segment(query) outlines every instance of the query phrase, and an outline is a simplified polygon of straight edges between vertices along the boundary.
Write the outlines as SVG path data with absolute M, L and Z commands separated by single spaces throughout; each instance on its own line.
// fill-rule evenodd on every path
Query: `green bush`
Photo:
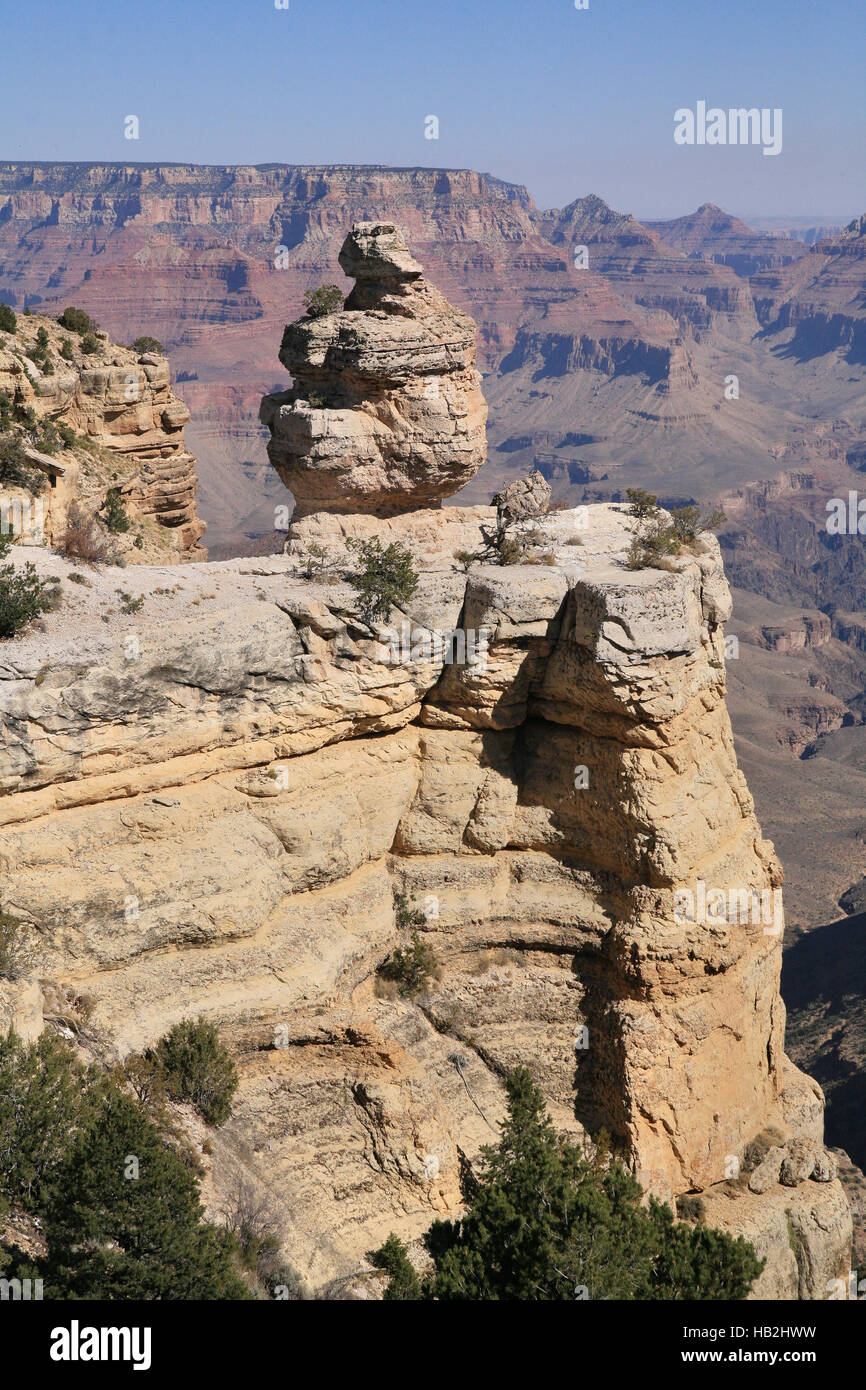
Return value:
M 147 353 L 163 354 L 164 350 L 162 343 L 153 337 L 148 335 L 142 335 L 132 342 L 132 348 L 140 354 Z
M 157 1128 L 134 1100 L 113 1087 L 106 1087 L 87 1128 L 67 1152 L 44 1223 L 48 1251 L 44 1272 L 46 1297 L 54 1299 L 169 1300 L 245 1300 L 251 1296 L 235 1267 L 233 1241 L 229 1233 L 204 1221 L 196 1181 L 179 1156 L 164 1143 Z
M 652 1197 L 644 1208 L 640 1184 L 625 1168 L 600 1156 L 590 1162 L 564 1135 L 557 1135 L 545 1111 L 544 1100 L 525 1068 L 520 1068 L 507 1080 L 508 1110 L 498 1146 L 483 1150 L 481 1170 L 467 1193 L 467 1211 L 460 1221 L 435 1221 L 425 1236 L 425 1245 L 435 1264 L 435 1273 L 421 1281 L 411 1268 L 402 1245 L 394 1235 L 368 1258 L 391 1277 L 385 1297 L 406 1300 L 479 1301 L 570 1301 L 582 1295 L 592 1300 L 744 1300 L 764 1266 L 746 1241 L 706 1227 L 677 1223 L 669 1207 Z
M 383 1296 L 385 1301 L 416 1301 L 422 1298 L 422 1289 L 421 1282 L 407 1255 L 405 1248 L 397 1236 L 393 1232 L 379 1249 L 368 1253 L 367 1257 L 374 1266 L 387 1274 L 390 1279 Z
M 14 636 L 32 621 L 55 606 L 56 601 L 51 586 L 40 578 L 33 562 L 27 561 L 22 569 L 17 569 L 11 562 L 0 566 L 0 639 L 7 639 Z M 6 557 L 12 547 L 12 536 L 0 533 L 0 560 Z
M 98 341 L 93 335 L 88 333 L 83 336 L 80 344 L 82 352 L 86 355 L 93 355 L 99 351 L 100 345 Z
M 419 937 L 418 932 L 413 930 L 409 946 L 399 947 L 379 966 L 377 973 L 383 978 L 395 982 L 401 995 L 407 998 L 414 998 L 428 990 L 431 980 L 439 975 L 439 965 L 433 949 Z
M 76 433 L 72 427 L 62 422 L 58 422 L 56 428 L 61 441 L 64 447 L 70 448 L 75 446 L 77 438 Z
M 309 317 L 315 318 L 333 313 L 343 307 L 343 293 L 335 284 L 325 284 L 314 290 L 308 290 L 303 297 L 303 302 Z
M 328 550 L 314 541 L 307 545 L 301 564 L 301 572 L 305 578 L 313 580 L 321 580 L 334 565 L 333 558 Z
M 44 420 L 42 424 L 36 447 L 42 452 L 50 456 L 54 455 L 60 447 L 61 439 L 58 429 L 51 420 Z
M 0 330 L 13 334 L 17 332 L 17 318 L 11 307 L 4 302 L 0 304 Z
M 657 496 L 649 493 L 642 489 L 629 487 L 627 491 L 630 505 L 628 514 L 640 521 L 648 520 L 659 515 L 660 509 Z
M 414 898 L 404 892 L 394 891 L 394 897 L 395 917 L 398 928 L 405 929 L 410 929 L 425 927 L 427 919 L 422 909 L 416 906 Z
M 23 442 L 20 436 L 11 432 L 0 436 L 0 482 L 8 486 L 17 486 L 25 489 L 38 496 L 48 485 L 46 475 L 40 470 L 30 465 L 27 460 Z
M 659 517 L 653 517 L 631 538 L 626 560 L 626 567 L 633 570 L 649 567 L 658 567 L 662 561 L 680 549 L 680 544 L 675 537 L 672 526 L 666 523 Z
M 215 1026 L 203 1018 L 181 1021 L 161 1040 L 152 1054 L 163 1073 L 168 1094 L 174 1101 L 191 1101 L 207 1122 L 216 1125 L 224 1123 L 231 1113 L 231 1103 L 238 1084 L 237 1072 L 228 1051 L 221 1043 Z
M 666 558 L 679 553 L 684 549 L 693 546 L 701 532 L 717 528 L 726 519 L 723 511 L 715 508 L 703 513 L 694 503 L 671 509 L 669 522 L 665 522 L 657 497 L 640 489 L 630 488 L 626 490 L 630 501 L 628 513 L 638 521 L 638 529 L 631 539 L 626 561 L 627 567 L 634 570 L 649 567 L 658 567 Z
M 725 522 L 726 516 L 723 510 L 714 508 L 703 513 L 697 505 L 689 505 L 671 509 L 671 526 L 674 536 L 681 545 L 692 545 L 702 532 L 714 530 Z
M 130 529 L 130 521 L 123 504 L 119 488 L 112 488 L 107 491 L 104 507 L 104 520 L 108 530 L 115 534 L 124 533 Z
M 74 357 L 74 354 L 71 340 L 64 338 L 61 342 L 59 353 L 62 358 L 67 361 L 72 361 Z
M 118 588 L 117 593 L 119 594 L 121 610 L 124 614 L 129 615 L 141 611 L 145 602 L 145 595 L 134 596 Z
M 49 1031 L 28 1047 L 12 1033 L 0 1037 L 0 1208 L 13 1206 L 18 1216 L 32 1225 L 38 1218 L 40 1238 L 48 1252 L 33 1258 L 0 1243 L 0 1269 L 6 1277 L 42 1277 L 47 1298 L 66 1300 L 96 1299 L 245 1300 L 252 1296 L 241 1270 L 234 1235 L 204 1221 L 195 1175 L 162 1134 L 146 1108 L 147 1100 L 127 1095 L 126 1086 L 135 1088 L 133 1071 L 107 1075 L 95 1066 L 85 1070 L 71 1051 Z M 147 1091 L 149 1082 L 139 1076 L 139 1086 Z
M 369 541 L 350 539 L 348 545 L 358 555 L 362 569 L 349 577 L 349 582 L 358 594 L 360 614 L 367 623 L 388 618 L 393 606 L 405 605 L 412 597 L 418 585 L 418 575 L 414 568 L 412 554 L 397 542 L 383 548 L 379 538 Z
M 7 1202 L 24 1203 L 31 1212 L 43 1212 L 63 1159 L 92 1110 L 95 1073 L 85 1071 L 68 1048 L 52 1032 L 44 1032 L 36 1042 L 27 1046 L 11 1031 L 0 1039 L 0 1194 Z
M 93 333 L 98 326 L 85 311 L 73 306 L 67 306 L 57 320 L 61 326 L 80 335 Z
M 396 983 L 400 994 L 408 998 L 414 998 L 428 989 L 431 979 L 439 977 L 440 969 L 438 961 L 433 950 L 418 934 L 418 930 L 426 925 L 426 915 L 405 892 L 394 891 L 395 920 L 398 929 L 411 931 L 410 944 L 396 949 L 378 968 L 377 973 L 380 978 Z

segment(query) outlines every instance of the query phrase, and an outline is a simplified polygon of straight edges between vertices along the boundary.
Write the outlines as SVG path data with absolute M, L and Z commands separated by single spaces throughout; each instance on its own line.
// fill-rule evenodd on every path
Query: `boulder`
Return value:
M 437 506 L 471 480 L 486 458 L 486 407 L 475 362 L 475 324 L 426 282 L 399 229 L 389 223 L 357 223 L 340 251 L 340 265 L 357 281 L 342 310 L 305 317 L 286 326 L 279 357 L 294 379 L 293 389 L 264 397 L 259 417 L 272 433 L 267 454 L 296 501 L 295 518 L 319 512 L 391 516 Z

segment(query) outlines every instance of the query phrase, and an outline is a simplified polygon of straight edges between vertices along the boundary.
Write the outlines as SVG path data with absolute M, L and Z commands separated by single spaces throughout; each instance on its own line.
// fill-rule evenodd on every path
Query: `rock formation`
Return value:
M 664 243 L 688 256 L 730 267 L 739 276 L 748 277 L 759 271 L 784 266 L 804 254 L 805 245 L 791 236 L 780 236 L 758 231 L 713 204 L 702 204 L 693 214 L 664 221 L 645 221 L 643 225 L 651 232 L 656 233 Z
M 589 264 L 639 304 L 651 310 L 662 309 L 674 319 L 685 336 L 700 335 L 719 317 L 730 335 L 750 335 L 756 330 L 755 313 L 748 287 L 728 268 L 704 257 L 688 258 L 664 243 L 660 236 L 632 216 L 613 210 L 595 194 L 577 199 L 561 210 L 545 214 L 542 223 L 545 233 L 555 245 L 584 246 Z
M 96 574 L 69 631 L 61 612 L 46 615 L 44 631 L 5 642 L 0 675 L 0 855 L 3 907 L 32 925 L 30 974 L 0 994 L 0 1018 L 33 1035 L 63 1012 L 82 1049 L 107 1061 L 152 1045 L 177 1019 L 203 1014 L 217 1022 L 242 1075 L 232 1118 L 203 1152 L 208 1209 L 216 1213 L 238 1177 L 266 1193 L 285 1218 L 285 1254 L 312 1285 L 364 1281 L 364 1253 L 394 1230 L 411 1241 L 439 1214 L 459 1211 L 461 1171 L 493 1137 L 503 1110 L 503 1074 L 524 1062 L 543 1087 L 555 1124 L 578 1138 L 605 1130 L 643 1183 L 692 1218 L 747 1235 L 767 1262 L 754 1294 L 771 1298 L 820 1298 L 849 1268 L 851 1213 L 822 1141 L 822 1092 L 783 1053 L 780 869 L 737 765 L 724 696 L 728 592 L 716 540 L 707 536 L 663 570 L 626 568 L 635 523 L 623 505 L 607 504 L 510 520 L 493 506 L 430 508 L 424 478 L 412 495 L 407 471 L 395 514 L 310 511 L 296 524 L 287 555 L 181 568 L 168 591 L 147 569 L 127 568 L 123 585 L 142 605 L 103 621 L 114 579 Z M 358 270 L 357 307 L 303 327 L 306 361 L 331 354 L 328 382 L 356 405 L 339 416 L 344 441 L 365 409 L 357 374 L 384 360 L 387 399 L 417 402 L 431 356 L 450 391 L 449 358 L 424 309 L 438 303 L 397 240 L 359 229 L 346 258 Z M 420 580 L 411 601 L 378 629 L 359 618 L 346 542 L 374 537 L 410 548 Z M 394 893 L 414 899 L 442 973 L 414 1003 L 382 988 L 377 969 L 403 938 Z M 520 564 L 472 562 L 500 521 L 522 542 Z M 405 302 L 415 356 L 400 342 L 396 311 L 367 305 Z M 363 496 L 379 505 L 394 474 L 383 467 Z M 411 416 L 392 456 L 406 459 L 420 417 Z
M 402 234 L 389 223 L 356 223 L 339 255 L 340 268 L 357 282 L 342 311 L 304 318 L 286 326 L 279 357 L 294 379 L 294 389 L 264 398 L 260 418 L 272 431 L 267 453 L 284 483 L 295 496 L 297 517 L 318 511 L 389 515 L 438 505 L 468 482 L 484 463 L 486 408 L 475 363 L 475 325 L 423 279 L 421 268 L 411 257 Z
M 16 333 L 0 334 L 0 391 L 8 401 L 7 415 L 14 430 L 27 420 L 36 439 L 48 428 L 53 440 L 52 453 L 28 447 L 29 464 L 49 479 L 49 487 L 28 499 L 26 488 L 0 486 L 10 504 L 40 500 L 45 541 L 60 544 L 73 502 L 84 514 L 95 515 L 104 505 L 108 491 L 115 489 L 135 526 L 115 541 L 116 547 L 140 558 L 189 560 L 205 558 L 206 552 L 199 542 L 206 528 L 196 511 L 196 460 L 184 445 L 184 425 L 189 421 L 189 409 L 172 393 L 168 360 L 160 353 L 138 351 L 112 343 L 104 331 L 89 333 L 91 341 L 44 315 L 18 315 Z M 37 340 L 45 344 L 43 353 L 36 348 Z M 66 430 L 62 438 L 57 433 L 58 425 Z
M 47 632 L 3 644 L 2 862 L 4 907 L 33 923 L 34 975 L 14 988 L 19 1026 L 40 1027 L 44 997 L 88 1000 L 81 1041 L 106 1059 L 151 1045 L 179 1018 L 202 1013 L 218 1021 L 243 1076 L 233 1120 L 213 1137 L 208 1181 L 213 1207 L 238 1172 L 268 1190 L 286 1215 L 289 1256 L 314 1285 L 358 1272 L 364 1252 L 394 1228 L 409 1239 L 459 1203 L 460 1153 L 472 1160 L 502 1114 L 502 1071 L 525 1061 L 543 1085 L 556 1123 L 576 1135 L 605 1127 L 646 1185 L 669 1198 L 697 1192 L 711 1223 L 743 1231 L 769 1261 L 757 1293 L 783 1298 L 824 1296 L 826 1281 L 847 1270 L 850 1213 L 821 1145 L 821 1091 L 784 1059 L 778 924 L 771 913 L 744 918 L 677 910 L 677 893 L 770 893 L 780 874 L 735 761 L 725 704 L 722 627 L 729 601 L 715 543 L 669 572 L 623 568 L 632 523 L 621 506 L 601 506 L 529 521 L 542 564 L 455 566 L 446 549 L 495 524 L 494 508 L 418 512 L 404 518 L 336 517 L 346 534 L 400 537 L 416 554 L 421 583 L 406 613 L 377 635 L 352 616 L 353 594 L 346 582 L 306 581 L 294 556 L 183 567 L 166 595 L 146 569 L 124 571 L 124 587 L 145 601 L 133 619 L 100 619 L 114 580 L 97 578 L 71 637 L 59 614 L 47 616 Z M 400 940 L 393 890 L 408 891 L 427 912 L 426 933 L 442 964 L 442 977 L 417 1004 L 378 996 L 375 969 Z M 446 661 L 436 635 L 462 630 L 466 660 Z
M 535 470 L 528 477 L 516 480 L 512 483 L 500 494 L 493 495 L 492 503 L 497 506 L 499 521 L 503 525 L 543 515 L 547 512 L 551 498 L 551 487 L 539 471 Z
M 772 332 L 794 357 L 806 360 L 839 351 L 848 364 L 861 366 L 866 358 L 866 313 L 863 288 L 866 271 L 866 213 L 855 219 L 836 235 L 818 243 L 799 259 L 777 270 L 767 270 L 753 277 L 754 295 L 760 322 L 765 331 Z

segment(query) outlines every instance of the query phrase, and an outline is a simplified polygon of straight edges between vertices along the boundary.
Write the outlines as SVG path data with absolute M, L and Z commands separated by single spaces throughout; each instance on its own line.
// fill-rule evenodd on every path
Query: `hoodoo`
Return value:
M 260 418 L 272 430 L 268 456 L 296 500 L 296 517 L 319 511 L 372 514 L 383 517 L 439 505 L 476 475 L 486 456 L 486 407 L 475 362 L 475 324 L 426 282 L 399 229 L 388 223 L 357 223 L 343 244 L 339 265 L 357 284 L 340 312 L 312 314 L 286 326 L 279 357 L 294 379 L 293 389 L 264 398 Z

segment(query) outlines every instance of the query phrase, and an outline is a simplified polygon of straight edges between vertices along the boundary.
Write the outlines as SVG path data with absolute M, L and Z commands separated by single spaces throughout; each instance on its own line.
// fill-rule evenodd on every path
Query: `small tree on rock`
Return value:
M 303 301 L 308 317 L 315 318 L 328 315 L 338 311 L 343 305 L 343 293 L 335 284 L 325 284 L 313 290 L 306 291 L 303 297 Z
M 377 537 L 370 541 L 350 540 L 347 545 L 358 555 L 361 565 L 360 571 L 350 576 L 349 581 L 359 596 L 359 611 L 367 623 L 388 618 L 392 607 L 404 605 L 410 601 L 417 588 L 419 577 L 414 567 L 412 554 L 397 542 L 384 547 Z
M 184 1020 L 175 1025 L 156 1047 L 153 1056 L 163 1072 L 168 1093 L 172 1100 L 192 1102 L 207 1122 L 216 1125 L 224 1123 L 231 1113 L 231 1103 L 238 1084 L 238 1076 L 230 1054 L 220 1041 L 216 1027 L 204 1018 Z

